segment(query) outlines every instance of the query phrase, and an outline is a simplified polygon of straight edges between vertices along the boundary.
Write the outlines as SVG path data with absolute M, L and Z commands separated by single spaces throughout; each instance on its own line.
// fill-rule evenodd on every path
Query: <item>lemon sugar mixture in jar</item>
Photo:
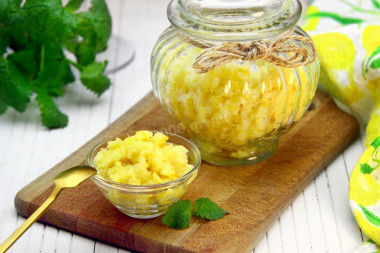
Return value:
M 319 74 L 319 65 L 316 55 L 314 44 L 305 32 L 295 25 L 301 13 L 300 3 L 295 0 L 269 1 L 239 0 L 235 1 L 173 0 L 168 7 L 168 17 L 172 24 L 159 38 L 152 54 L 152 79 L 155 93 L 164 108 L 185 127 L 187 135 L 201 149 L 202 159 L 213 164 L 230 166 L 256 163 L 265 159 L 274 153 L 277 147 L 277 139 L 295 122 L 299 120 L 307 109 L 315 93 Z

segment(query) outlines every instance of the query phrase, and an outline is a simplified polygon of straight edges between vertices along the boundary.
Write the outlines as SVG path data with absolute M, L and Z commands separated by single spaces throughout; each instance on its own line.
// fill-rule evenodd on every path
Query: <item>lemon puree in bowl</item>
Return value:
M 105 178 L 119 183 L 137 185 L 147 185 L 158 184 L 170 181 L 180 177 L 190 171 L 194 167 L 188 163 L 187 152 L 189 151 L 184 147 L 180 145 L 175 145 L 166 142 L 169 138 L 162 133 L 158 132 L 154 134 L 149 131 L 139 131 L 134 135 L 123 139 L 117 138 L 113 141 L 109 141 L 106 149 L 101 149 L 94 158 L 94 165 L 99 175 Z
M 92 179 L 106 199 L 122 212 L 129 216 L 142 219 L 156 217 L 167 211 L 168 207 L 180 199 L 186 190 L 189 184 L 196 178 L 200 164 L 200 155 L 199 151 L 195 145 L 183 137 L 171 133 L 167 133 L 144 131 L 136 131 L 138 132 L 123 133 L 109 138 L 96 145 L 89 153 L 85 163 L 97 169 L 97 173 Z
M 165 47 L 156 59 L 161 59 L 158 80 L 165 85 L 158 86 L 161 102 L 166 110 L 183 124 L 194 142 L 194 137 L 201 142 L 196 142 L 202 151 L 209 153 L 223 153 L 227 156 L 238 158 L 248 157 L 256 151 L 257 142 L 275 137 L 303 115 L 315 93 L 318 73 L 314 65 L 295 68 L 285 68 L 276 66 L 263 60 L 257 60 L 254 64 L 250 62 L 236 61 L 222 65 L 206 73 L 197 74 L 192 66 L 201 49 L 184 44 L 174 50 L 165 53 Z

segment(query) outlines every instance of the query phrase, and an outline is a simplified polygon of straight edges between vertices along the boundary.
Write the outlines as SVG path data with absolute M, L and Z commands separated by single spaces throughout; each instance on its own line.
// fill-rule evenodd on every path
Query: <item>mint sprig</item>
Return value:
M 64 7 L 61 0 L 8 0 L 4 1 L 0 0 L 0 114 L 4 113 L 9 106 L 20 112 L 24 112 L 30 102 L 30 98 L 34 93 L 41 113 L 41 123 L 48 128 L 61 128 L 66 126 L 69 118 L 55 105 L 54 98 L 63 95 L 66 85 L 76 80 L 72 72 L 72 66 L 80 71 L 80 80 L 84 86 L 99 96 L 110 86 L 110 80 L 104 73 L 107 62 L 95 62 L 96 54 L 106 49 L 108 40 L 111 34 L 111 17 L 108 11 L 105 0 L 91 0 L 91 6 L 89 10 L 81 12 L 78 11 L 84 0 L 69 0 Z M 75 61 L 66 58 L 65 50 L 74 54 Z
M 162 219 L 163 224 L 171 228 L 176 229 L 183 229 L 189 227 L 192 214 L 197 217 L 213 221 L 223 218 L 225 214 L 228 214 L 228 212 L 219 207 L 216 203 L 212 201 L 208 198 L 198 198 L 194 203 L 194 210 L 192 207 L 190 200 L 180 200 L 172 205 L 165 214 Z
M 228 214 L 228 212 L 219 207 L 216 203 L 212 201 L 208 198 L 198 198 L 194 203 L 194 210 L 193 214 L 198 217 L 210 220 L 217 220 L 223 218 L 225 214 Z
M 180 200 L 175 203 L 169 207 L 169 208 L 162 219 L 163 224 L 164 224 L 169 227 L 175 229 L 181 229 L 190 227 L 191 211 L 192 209 L 190 200 Z

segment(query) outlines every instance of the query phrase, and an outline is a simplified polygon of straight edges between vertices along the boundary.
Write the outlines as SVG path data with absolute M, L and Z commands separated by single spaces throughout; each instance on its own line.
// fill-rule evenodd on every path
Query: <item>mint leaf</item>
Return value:
M 105 69 L 107 65 L 107 62 L 101 63 L 97 62 L 93 62 L 95 63 L 92 63 L 87 66 L 81 66 L 79 67 L 80 73 L 80 79 L 83 85 L 98 95 L 100 95 L 109 87 L 111 83 L 109 78 L 103 74 Z
M 0 55 L 0 114 L 4 112 L 8 107 L 12 107 L 18 111 L 24 111 L 33 92 L 37 94 L 37 100 L 40 107 L 42 124 L 50 128 L 67 126 L 67 116 L 58 109 L 52 98 L 63 95 L 65 85 L 75 80 L 69 62 L 63 53 L 62 46 L 67 46 L 69 51 L 75 52 L 77 60 L 73 65 L 79 66 L 81 73 L 81 79 L 84 86 L 99 95 L 110 86 L 110 80 L 103 74 L 107 63 L 95 63 L 96 53 L 106 48 L 111 32 L 111 20 L 105 0 L 93 0 L 90 10 L 83 12 L 77 12 L 84 0 L 68 0 L 66 6 L 62 6 L 62 0 L 0 0 L 0 51 L 2 55 L 8 53 L 6 57 Z
M 92 28 L 96 34 L 96 52 L 101 52 L 107 48 L 107 42 L 111 34 L 111 17 L 108 10 L 107 6 L 104 0 L 91 0 L 91 9 L 87 12 L 77 14 L 80 21 L 81 20 L 85 25 L 92 24 Z
M 71 52 L 75 54 L 78 64 L 83 65 L 87 65 L 90 63 L 95 61 L 96 55 L 96 44 L 97 36 L 92 24 L 82 20 L 78 25 L 75 32 L 76 33 L 76 37 L 66 42 L 66 48 Z
M 166 213 L 165 214 L 162 219 L 163 224 L 164 224 L 169 227 L 175 229 L 182 229 L 190 227 L 191 211 L 192 209 L 190 200 L 178 200 L 177 202 L 170 206 Z
M 228 212 L 219 207 L 216 203 L 212 201 L 208 198 L 198 198 L 194 203 L 194 215 L 203 218 L 210 220 L 216 220 L 224 217 L 225 214 L 228 214 Z
M 7 27 L 1 25 L 1 21 L 0 24 L 0 53 L 1 55 L 5 53 L 9 44 L 10 40 L 10 36 L 9 31 Z
M 27 80 L 24 75 L 13 63 L 8 61 L 2 57 L 0 57 L 0 79 L 1 77 L 0 86 L 0 101 L 5 104 L 9 105 L 19 112 L 23 112 L 26 108 L 29 102 L 29 98 L 32 94 L 32 90 Z
M 40 53 L 40 69 L 36 78 L 32 83 L 33 87 L 36 89 L 44 89 L 46 93 L 52 96 L 58 96 L 62 95 L 63 91 L 63 87 L 68 83 L 73 82 L 75 79 L 71 71 L 70 66 L 64 55 L 62 50 L 59 46 L 50 44 L 49 45 L 43 46 Z
M 78 10 L 82 4 L 84 0 L 70 0 L 66 5 L 64 8 L 68 11 L 70 12 L 74 12 Z
M 47 42 L 60 45 L 62 41 L 71 38 L 74 30 L 77 24 L 77 20 L 72 13 L 64 9 L 60 0 L 27 0 L 23 7 L 21 12 L 22 20 L 20 28 L 29 35 L 31 42 L 41 45 Z
M 0 22 L 3 22 L 7 20 L 8 18 L 8 14 L 16 9 L 20 8 L 20 7 L 22 0 L 1 0 L 0 3 Z
M 34 49 L 29 49 L 27 50 L 22 50 L 8 55 L 7 60 L 12 63 L 16 65 L 29 81 L 36 77 L 35 76 L 38 71 L 36 56 L 37 58 L 36 53 Z
M 103 51 L 107 48 L 107 42 L 111 34 L 111 18 L 104 0 L 91 0 L 91 9 L 87 12 L 74 14 L 78 21 L 78 23 L 75 29 L 75 35 L 69 40 L 64 43 L 70 52 L 74 53 L 77 59 L 77 63 L 81 65 L 87 65 L 95 61 L 96 53 Z
M 4 113 L 6 111 L 8 106 L 0 100 L 0 115 Z
M 41 120 L 44 126 L 48 128 L 61 128 L 67 126 L 68 121 L 68 117 L 58 109 L 53 100 L 44 90 L 38 90 L 36 91 L 37 95 L 36 100 L 37 100 L 40 110 Z

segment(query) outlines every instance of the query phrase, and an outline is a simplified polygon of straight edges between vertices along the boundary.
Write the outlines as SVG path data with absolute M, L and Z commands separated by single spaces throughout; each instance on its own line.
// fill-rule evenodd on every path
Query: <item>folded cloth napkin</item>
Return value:
M 380 0 L 315 0 L 309 2 L 304 21 L 303 27 L 311 36 L 316 45 L 319 54 L 321 66 L 321 73 L 319 87 L 329 93 L 342 108 L 356 116 L 366 128 L 366 135 L 365 144 L 367 149 L 360 158 L 351 175 L 349 186 L 349 196 L 350 206 L 357 222 L 362 230 L 370 239 L 355 251 L 360 253 L 375 252 L 380 252 L 380 136 Z
M 350 177 L 349 188 L 349 201 L 351 209 L 357 222 L 362 230 L 371 240 L 362 245 L 360 252 L 379 252 L 377 251 L 363 251 L 367 248 L 374 247 L 376 242 L 380 246 L 380 137 L 378 137 L 362 155 L 354 168 Z
M 380 136 L 380 103 L 380 0 L 353 0 L 349 1 L 345 0 L 315 0 L 310 2 L 307 10 L 303 27 L 312 37 L 316 45 L 320 57 L 321 67 L 320 88 L 326 91 L 344 108 L 356 116 L 364 125 L 368 123 L 365 143 L 367 148 L 377 136 Z

